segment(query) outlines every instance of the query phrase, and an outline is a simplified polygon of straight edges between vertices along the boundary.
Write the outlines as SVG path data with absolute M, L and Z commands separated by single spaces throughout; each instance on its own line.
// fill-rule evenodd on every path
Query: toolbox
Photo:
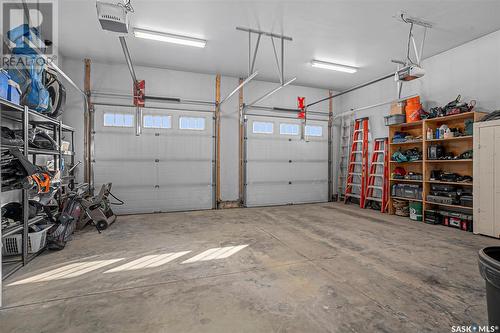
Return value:
M 391 193 L 392 191 L 392 196 L 405 198 L 421 200 L 422 198 L 422 190 L 421 186 L 417 185 L 403 184 L 394 184 L 393 183 Z
M 439 225 L 437 224 L 442 224 L 442 218 L 440 214 L 436 211 L 432 210 L 427 210 L 425 213 L 425 218 L 424 222 L 428 224 Z
M 460 204 L 463 206 L 469 207 L 473 207 L 473 197 L 470 195 L 462 195 L 460 198 Z

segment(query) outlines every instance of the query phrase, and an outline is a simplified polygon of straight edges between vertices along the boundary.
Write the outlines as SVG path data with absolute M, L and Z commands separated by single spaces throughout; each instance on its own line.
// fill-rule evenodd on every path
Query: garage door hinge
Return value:
M 159 185 L 155 185 L 155 188 L 159 188 L 160 186 Z
M 96 160 L 94 159 L 90 161 L 93 163 L 96 163 Z
M 292 163 L 292 160 L 287 161 L 290 163 Z
M 293 183 L 290 181 L 287 183 L 290 185 Z
M 158 136 L 156 137 L 160 136 L 160 133 L 155 133 L 155 136 Z
M 161 161 L 159 159 L 155 159 L 156 164 L 157 163 Z

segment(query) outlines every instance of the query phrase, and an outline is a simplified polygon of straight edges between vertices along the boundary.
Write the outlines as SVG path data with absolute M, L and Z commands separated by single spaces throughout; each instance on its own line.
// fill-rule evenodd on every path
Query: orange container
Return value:
M 421 120 L 420 113 L 421 108 L 422 110 L 422 106 L 420 102 L 420 98 L 421 97 L 417 96 L 407 100 L 407 103 L 405 108 L 406 118 L 406 122 L 409 123 L 416 122 Z
M 414 97 L 413 97 L 406 100 L 407 105 L 418 105 L 422 104 L 420 102 L 420 97 L 418 96 Z
M 407 104 L 406 111 L 406 122 L 409 123 L 416 122 L 421 120 L 421 115 L 420 111 L 421 109 L 421 105 L 409 108 Z

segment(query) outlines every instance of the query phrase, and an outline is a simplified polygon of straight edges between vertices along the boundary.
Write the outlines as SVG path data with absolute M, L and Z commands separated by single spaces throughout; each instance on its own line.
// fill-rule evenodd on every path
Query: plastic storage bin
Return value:
M 384 118 L 385 126 L 395 125 L 405 123 L 406 119 L 406 118 L 405 114 L 396 114 L 394 115 L 385 116 Z
M 44 247 L 46 243 L 46 238 L 48 230 L 53 226 L 49 225 L 42 230 L 38 232 L 30 233 L 28 235 L 28 253 L 36 253 Z M 10 236 L 5 237 L 3 246 L 2 250 L 2 254 L 6 256 L 13 255 L 18 255 L 22 253 L 22 234 L 15 234 Z
M 12 80 L 8 80 L 8 97 L 7 99 L 11 102 L 19 105 L 20 104 L 20 100 L 21 94 L 20 87 L 16 82 Z
M 0 98 L 4 99 L 8 99 L 8 93 L 9 87 L 8 82 L 10 78 L 8 74 L 5 70 L 1 69 L 0 70 Z

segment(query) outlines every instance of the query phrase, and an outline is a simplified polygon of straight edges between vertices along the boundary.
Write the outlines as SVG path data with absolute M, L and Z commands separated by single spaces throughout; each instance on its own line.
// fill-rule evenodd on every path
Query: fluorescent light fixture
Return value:
M 313 60 L 310 64 L 314 67 L 326 69 L 343 72 L 350 73 L 355 73 L 357 72 L 357 68 L 355 67 L 344 65 L 327 62 L 315 60 Z
M 153 31 L 136 28 L 134 28 L 134 36 L 140 38 L 148 39 L 165 42 L 196 47 L 203 48 L 206 46 L 206 40 L 199 39 L 191 37 L 184 36 L 172 34 Z

